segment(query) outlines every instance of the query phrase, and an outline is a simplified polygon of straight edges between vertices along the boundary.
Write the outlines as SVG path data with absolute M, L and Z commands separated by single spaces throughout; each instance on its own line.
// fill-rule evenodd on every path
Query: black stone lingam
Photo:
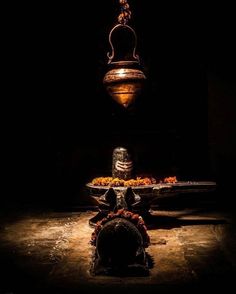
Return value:
M 142 217 L 132 212 L 140 205 L 140 196 L 133 191 L 131 187 L 124 187 L 120 190 L 116 190 L 111 187 L 97 199 L 99 204 L 99 213 L 89 221 L 90 225 L 95 226 L 95 230 L 92 236 L 91 244 L 95 246 L 94 256 L 91 269 L 91 273 L 95 275 L 104 274 L 109 275 L 130 276 L 145 276 L 149 274 L 148 263 L 148 259 L 145 250 L 149 243 L 149 238 Z M 126 148 L 118 147 L 113 150 L 112 173 L 112 177 L 127 180 L 132 178 L 133 165 L 130 154 Z
M 133 191 L 131 187 L 120 187 L 120 189 L 109 187 L 109 188 L 99 193 L 99 197 L 95 197 L 99 205 L 99 213 L 94 217 L 89 220 L 89 224 L 94 227 L 98 221 L 107 216 L 108 212 L 115 211 L 122 208 L 127 209 L 131 211 L 135 211 L 138 209 L 140 202 L 140 196 Z M 113 150 L 112 165 L 112 176 L 114 179 L 117 178 L 120 180 L 130 180 L 133 176 L 133 165 L 132 156 L 128 149 L 123 147 L 117 147 Z
M 113 152 L 112 171 L 112 177 L 114 178 L 118 178 L 124 180 L 128 180 L 132 178 L 133 166 L 131 155 L 126 148 L 122 147 L 116 147 Z

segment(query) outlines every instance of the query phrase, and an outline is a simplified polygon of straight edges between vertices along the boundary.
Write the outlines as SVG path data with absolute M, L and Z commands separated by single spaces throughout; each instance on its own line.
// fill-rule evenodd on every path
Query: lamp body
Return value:
M 146 78 L 143 72 L 139 69 L 125 66 L 125 62 L 119 62 L 119 65 L 112 69 L 108 71 L 104 77 L 103 82 L 109 95 L 118 103 L 122 105 L 127 108 L 130 104 L 134 102 L 137 97 L 141 92 L 144 82 Z
M 104 77 L 103 82 L 109 95 L 118 103 L 126 108 L 132 103 L 134 102 L 137 97 L 141 92 L 146 78 L 143 72 L 140 67 L 139 57 L 136 53 L 137 39 L 135 31 L 131 27 L 127 25 L 118 24 L 111 30 L 109 36 L 109 40 L 111 47 L 111 53 L 112 54 L 108 53 L 108 57 L 109 59 L 108 64 L 110 67 Z M 130 53 L 130 57 L 127 61 L 127 58 L 121 59 L 116 59 L 116 53 L 113 45 L 112 38 L 113 34 L 117 31 L 124 34 L 125 32 L 131 34 L 131 38 L 134 42 L 132 49 Z M 130 35 L 126 36 L 130 38 Z

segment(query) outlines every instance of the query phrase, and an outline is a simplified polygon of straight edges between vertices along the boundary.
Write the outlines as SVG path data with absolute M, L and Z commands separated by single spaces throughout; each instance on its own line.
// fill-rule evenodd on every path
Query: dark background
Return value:
M 101 81 L 107 70 L 108 33 L 115 23 L 119 10 L 118 1 L 93 1 L 79 4 L 79 8 L 66 5 L 27 7 L 31 13 L 20 14 L 14 24 L 10 36 L 11 41 L 9 48 L 11 63 L 10 68 L 16 81 L 10 88 L 10 94 L 15 100 L 10 97 L 10 113 L 8 120 L 11 127 L 7 134 L 7 162 L 6 175 L 10 174 L 5 200 L 7 205 L 46 205 L 54 207 L 69 204 L 89 204 L 84 187 L 93 177 L 111 175 L 112 149 L 120 145 L 127 146 L 133 151 L 137 173 L 152 175 L 158 178 L 175 175 L 181 180 L 215 180 L 222 191 L 231 191 L 234 178 L 232 170 L 235 166 L 235 66 L 232 31 L 232 19 L 222 12 L 207 11 L 205 7 L 165 7 L 151 1 L 129 1 L 133 15 L 130 25 L 134 27 L 138 36 L 138 51 L 148 81 L 144 93 L 128 111 L 113 102 L 107 94 Z M 232 194 L 225 192 L 228 200 Z

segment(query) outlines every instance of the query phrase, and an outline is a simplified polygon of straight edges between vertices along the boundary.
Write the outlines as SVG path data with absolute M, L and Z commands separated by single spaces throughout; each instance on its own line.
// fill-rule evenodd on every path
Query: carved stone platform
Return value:
M 98 203 L 99 211 L 97 215 L 90 219 L 89 224 L 93 226 L 100 220 L 104 217 L 106 217 L 109 212 L 121 208 L 125 208 L 131 211 L 136 212 L 146 218 L 150 216 L 149 212 L 151 203 L 155 200 L 166 197 L 179 195 L 180 194 L 187 194 L 191 195 L 194 193 L 206 193 L 215 191 L 216 187 L 216 182 L 204 181 L 197 182 L 195 181 L 180 181 L 182 182 L 164 184 L 166 183 L 141 186 L 123 187 L 98 186 L 88 183 L 86 186 L 89 191 L 90 196 L 94 198 Z

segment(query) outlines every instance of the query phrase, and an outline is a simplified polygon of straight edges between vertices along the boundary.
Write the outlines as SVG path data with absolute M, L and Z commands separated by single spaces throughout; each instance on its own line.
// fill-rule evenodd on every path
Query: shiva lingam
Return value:
M 95 247 L 91 269 L 91 273 L 97 275 L 101 274 L 125 276 L 129 275 L 144 276 L 148 275 L 150 266 L 149 257 L 144 250 L 149 246 L 150 240 L 143 218 L 138 214 L 133 212 L 135 208 L 140 202 L 140 197 L 134 193 L 131 187 L 127 187 L 127 189 L 115 191 L 113 188 L 109 188 L 104 194 L 99 197 L 100 210 L 99 221 L 97 216 L 90 220 L 90 224 L 96 223 L 95 229 L 92 235 L 90 243 Z M 132 177 L 133 164 L 129 153 L 127 149 L 122 147 L 117 147 L 113 152 L 112 174 L 113 178 L 128 180 Z
M 112 177 L 96 178 L 91 182 L 86 184 L 86 186 L 89 191 L 90 196 L 95 199 L 98 204 L 99 211 L 98 214 L 89 220 L 89 224 L 94 227 L 98 221 L 99 221 L 108 215 L 112 211 L 116 211 L 120 209 L 125 209 L 139 214 L 145 219 L 151 216 L 150 213 L 150 207 L 153 202 L 161 198 L 170 197 L 184 194 L 191 195 L 195 193 L 207 193 L 215 191 L 216 183 L 208 181 L 177 181 L 176 177 L 167 178 L 157 183 L 153 178 L 140 178 L 134 179 L 133 164 L 132 157 L 127 149 L 123 147 L 118 147 L 113 150 L 112 169 Z
M 110 68 L 108 72 L 104 76 L 103 82 L 109 95 L 118 103 L 122 105 L 126 108 L 132 103 L 134 102 L 137 97 L 141 92 L 144 82 L 146 78 L 143 72 L 140 67 L 140 62 L 139 57 L 136 53 L 137 41 L 137 36 L 133 28 L 127 24 L 131 16 L 131 12 L 129 8 L 129 5 L 126 0 L 120 0 L 121 8 L 121 13 L 118 18 L 118 24 L 114 26 L 111 30 L 109 34 L 109 41 L 111 48 L 111 53 L 108 52 L 108 64 Z M 128 36 L 124 34 L 127 33 L 131 34 L 131 40 L 133 36 L 133 48 L 131 48 L 129 53 L 126 50 L 126 57 L 122 56 L 121 61 L 117 55 L 113 43 L 113 37 L 118 36 L 120 32 L 123 39 L 129 40 Z
M 98 185 L 99 178 L 95 178 L 95 181 L 90 182 L 86 185 L 90 192 L 90 194 L 98 203 L 99 209 L 99 213 L 89 221 L 89 225 L 93 226 L 100 220 L 104 217 L 111 211 L 116 211 L 120 209 L 125 209 L 130 211 L 134 211 L 140 214 L 143 210 L 147 211 L 146 205 L 143 203 L 141 203 L 141 199 L 139 195 L 134 192 L 134 187 L 128 186 L 123 186 L 121 183 L 125 182 L 129 184 L 129 180 L 133 178 L 133 162 L 130 153 L 126 148 L 122 147 L 118 147 L 113 150 L 112 169 L 112 177 L 106 179 L 112 180 L 112 181 L 115 186 L 107 185 Z M 136 191 L 140 192 L 140 190 L 145 191 L 147 196 L 147 192 L 152 192 L 152 188 L 147 185 L 145 186 L 135 187 L 136 188 L 140 188 Z

